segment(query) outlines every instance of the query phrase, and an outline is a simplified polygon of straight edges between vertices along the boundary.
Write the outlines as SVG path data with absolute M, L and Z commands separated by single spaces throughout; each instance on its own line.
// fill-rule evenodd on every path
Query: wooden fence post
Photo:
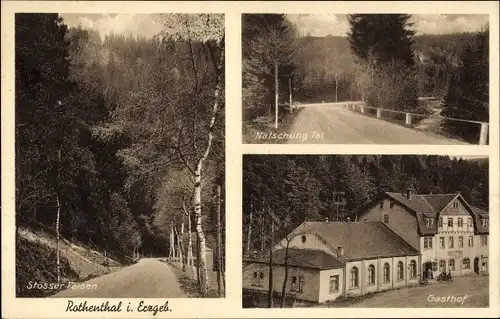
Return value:
M 405 124 L 408 126 L 412 125 L 411 124 L 411 115 L 410 113 L 406 113 L 406 117 Z
M 362 104 L 360 108 L 362 114 L 363 112 L 364 114 L 364 107 Z
M 480 137 L 479 144 L 480 145 L 487 145 L 488 133 L 488 127 L 489 127 L 488 123 L 481 123 Z
M 377 108 L 377 119 L 380 119 L 381 117 L 381 110 Z

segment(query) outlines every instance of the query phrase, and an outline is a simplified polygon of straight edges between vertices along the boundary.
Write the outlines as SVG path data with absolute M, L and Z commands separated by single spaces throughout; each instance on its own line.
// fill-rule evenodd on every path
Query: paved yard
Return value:
M 328 305 L 330 307 L 348 307 L 359 308 L 372 307 L 376 308 L 409 307 L 413 308 L 444 307 L 456 307 L 470 308 L 489 307 L 489 276 L 468 276 L 454 278 L 452 283 L 444 282 L 415 287 L 392 290 L 359 298 L 359 299 L 336 302 Z M 325 305 L 316 305 L 316 307 L 325 307 Z

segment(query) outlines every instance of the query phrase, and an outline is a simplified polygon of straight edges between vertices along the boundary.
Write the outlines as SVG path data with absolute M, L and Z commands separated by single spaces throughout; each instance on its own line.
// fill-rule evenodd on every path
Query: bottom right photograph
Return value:
M 243 155 L 243 219 L 242 302 L 244 308 L 269 308 L 314 307 L 393 308 L 459 307 L 470 308 L 489 307 L 489 161 L 487 156 L 433 155 Z

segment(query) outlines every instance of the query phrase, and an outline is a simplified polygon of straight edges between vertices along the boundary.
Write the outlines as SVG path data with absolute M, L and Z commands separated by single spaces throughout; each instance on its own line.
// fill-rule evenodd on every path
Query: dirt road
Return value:
M 310 144 L 421 144 L 432 145 L 455 144 L 466 144 L 459 141 L 450 139 L 428 132 L 423 132 L 408 128 L 382 120 L 361 115 L 345 108 L 342 104 L 330 103 L 302 106 L 304 108 L 295 119 L 289 133 L 292 137 L 288 139 L 287 144 L 297 144 L 301 143 Z M 306 133 L 308 138 L 303 138 Z M 295 132 L 295 136 L 291 135 Z
M 124 268 L 119 271 L 100 277 L 92 279 L 84 283 L 75 283 L 75 285 L 51 297 L 59 298 L 79 297 L 102 298 L 182 298 L 187 297 L 182 290 L 178 282 L 178 278 L 169 265 L 153 258 L 149 259 L 142 259 L 136 264 Z

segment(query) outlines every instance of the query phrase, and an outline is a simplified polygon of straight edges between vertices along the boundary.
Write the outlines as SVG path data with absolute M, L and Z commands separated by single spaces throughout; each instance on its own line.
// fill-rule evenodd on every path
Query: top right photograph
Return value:
M 486 14 L 265 14 L 242 14 L 242 128 L 243 144 L 411 144 L 440 145 L 488 145 L 489 136 L 489 18 Z

